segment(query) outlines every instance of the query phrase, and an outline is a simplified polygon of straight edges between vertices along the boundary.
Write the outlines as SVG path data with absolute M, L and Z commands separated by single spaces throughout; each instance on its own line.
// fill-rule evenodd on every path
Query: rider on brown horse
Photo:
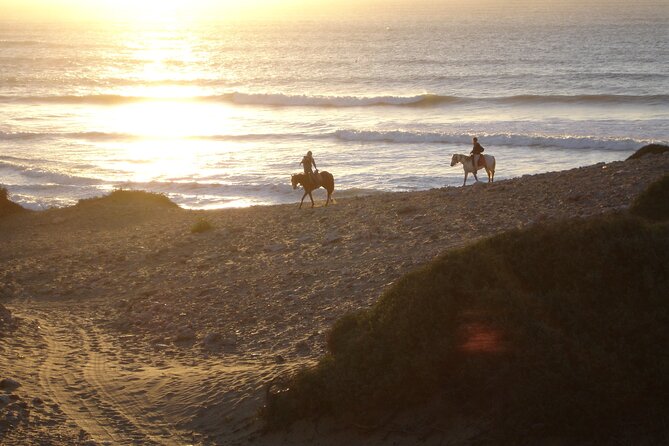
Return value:
M 316 165 L 311 151 L 308 151 L 306 155 L 301 159 L 303 160 L 299 163 L 303 165 L 305 175 L 316 185 L 320 184 L 319 183 L 318 178 L 318 169 Z M 316 171 L 316 176 L 312 170 L 312 164 Z

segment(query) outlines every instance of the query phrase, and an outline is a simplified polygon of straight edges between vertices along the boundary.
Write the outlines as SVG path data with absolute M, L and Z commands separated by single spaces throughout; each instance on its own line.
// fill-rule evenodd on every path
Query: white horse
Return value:
M 462 164 L 464 172 L 464 178 L 463 187 L 466 183 L 469 172 L 473 173 L 476 181 L 478 182 L 476 171 L 482 168 L 482 166 L 477 166 L 475 170 L 472 161 L 472 156 L 468 156 L 463 154 L 453 154 L 451 162 L 451 166 L 455 166 L 458 162 Z M 482 155 L 485 160 L 485 169 L 488 176 L 488 182 L 493 182 L 495 170 L 495 157 L 491 155 Z

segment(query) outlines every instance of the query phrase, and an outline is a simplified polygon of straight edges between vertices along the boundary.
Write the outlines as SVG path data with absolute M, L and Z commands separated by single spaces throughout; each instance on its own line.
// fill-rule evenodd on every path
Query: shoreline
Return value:
M 147 182 L 125 181 L 110 181 L 94 185 L 69 185 L 68 180 L 54 179 L 50 186 L 39 185 L 7 186 L 15 201 L 28 209 L 38 211 L 67 208 L 75 205 L 81 199 L 97 198 L 116 190 L 140 190 L 165 195 L 185 209 L 194 210 L 219 210 L 244 207 L 289 204 L 299 201 L 301 194 L 291 189 L 289 174 L 266 181 L 259 177 L 247 184 L 226 185 L 212 181 L 151 181 Z M 418 192 L 447 187 L 459 187 L 462 183 L 463 174 L 461 166 L 449 167 L 451 154 L 459 152 L 457 148 L 442 147 L 443 152 L 438 154 L 432 153 L 425 159 L 435 167 L 424 166 L 421 170 L 411 169 L 404 174 L 393 173 L 388 177 L 377 177 L 373 169 L 347 177 L 335 175 L 335 197 L 344 198 L 390 193 Z M 501 181 L 525 176 L 583 167 L 599 162 L 615 162 L 628 155 L 633 151 L 607 151 L 595 154 L 588 152 L 580 155 L 584 158 L 568 158 L 568 151 L 554 159 L 550 156 L 530 155 L 531 148 L 527 147 L 504 153 L 511 165 L 502 166 L 497 179 Z M 482 180 L 486 182 L 485 173 L 481 170 Z M 470 175 L 468 184 L 474 182 Z M 512 162 L 516 155 L 520 158 Z M 380 172 L 384 167 L 378 166 Z
M 10 432 L 34 440 L 47 438 L 57 444 L 137 438 L 167 444 L 304 444 L 315 437 L 309 426 L 268 437 L 259 436 L 262 427 L 254 415 L 263 404 L 265 388 L 271 380 L 312 363 L 323 353 L 327 331 L 335 320 L 350 310 L 370 307 L 389 284 L 445 251 L 507 230 L 569 218 L 581 218 L 625 209 L 646 186 L 669 172 L 669 155 L 665 154 L 485 183 L 412 192 L 389 192 L 343 199 L 325 208 L 319 194 L 314 210 L 291 204 L 199 211 L 137 203 L 129 205 L 94 204 L 18 214 L 0 219 L 0 284 L 0 302 L 21 319 L 13 334 L 0 336 L 0 356 L 8 365 L 4 375 L 22 382 L 16 393 L 32 410 L 32 420 Z M 341 444 L 343 434 L 349 444 L 383 444 L 383 435 L 368 442 L 353 431 L 318 439 L 325 444 Z M 200 234 L 190 232 L 198 218 L 206 218 L 213 228 Z M 45 402 L 39 411 L 32 398 Z M 413 444 L 410 435 L 398 444 Z

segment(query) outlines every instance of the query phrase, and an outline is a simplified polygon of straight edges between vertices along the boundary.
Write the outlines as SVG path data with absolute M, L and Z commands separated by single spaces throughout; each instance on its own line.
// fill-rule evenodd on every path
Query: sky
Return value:
M 509 15 L 530 10 L 551 13 L 597 14 L 615 11 L 618 6 L 643 5 L 665 14 L 669 11 L 669 0 L 639 0 L 632 2 L 625 0 L 0 0 L 0 19 L 45 21 L 63 20 L 70 21 L 124 20 L 148 21 L 155 20 L 189 20 L 266 19 L 270 18 L 287 19 L 350 16 L 361 18 L 392 14 L 403 16 L 417 14 L 429 15 L 433 12 L 446 14 L 454 12 L 475 15 L 480 11 L 487 12 L 493 10 L 501 15 Z
M 286 14 L 311 13 L 335 9 L 337 4 L 354 3 L 347 0 L 340 1 L 320 0 L 0 0 L 0 17 L 19 20 L 66 19 L 64 20 L 135 19 L 143 20 L 180 18 L 185 19 L 217 18 L 221 19 L 277 16 Z

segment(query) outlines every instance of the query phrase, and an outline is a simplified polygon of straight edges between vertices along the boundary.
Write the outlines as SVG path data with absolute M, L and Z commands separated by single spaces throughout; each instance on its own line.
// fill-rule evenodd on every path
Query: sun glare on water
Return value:
M 129 99 L 113 106 L 99 108 L 92 117 L 91 128 L 103 128 L 110 133 L 133 136 L 132 142 L 124 146 L 125 156 L 132 161 L 116 168 L 133 173 L 131 181 L 150 181 L 158 179 L 186 177 L 189 172 L 197 171 L 198 138 L 221 134 L 236 134 L 237 121 L 231 117 L 231 109 L 223 105 L 202 101 L 202 97 L 212 94 L 206 88 L 180 81 L 205 79 L 208 74 L 199 71 L 200 63 L 182 27 L 171 23 L 153 24 L 145 29 L 140 22 L 133 22 L 123 35 L 130 59 L 137 62 L 125 67 L 126 72 L 121 75 L 136 84 L 101 92 Z M 173 0 L 166 2 L 138 2 L 136 6 L 128 7 L 140 15 L 147 14 L 154 18 L 153 9 L 160 9 L 166 19 L 169 13 L 175 13 L 187 2 L 179 0 Z

